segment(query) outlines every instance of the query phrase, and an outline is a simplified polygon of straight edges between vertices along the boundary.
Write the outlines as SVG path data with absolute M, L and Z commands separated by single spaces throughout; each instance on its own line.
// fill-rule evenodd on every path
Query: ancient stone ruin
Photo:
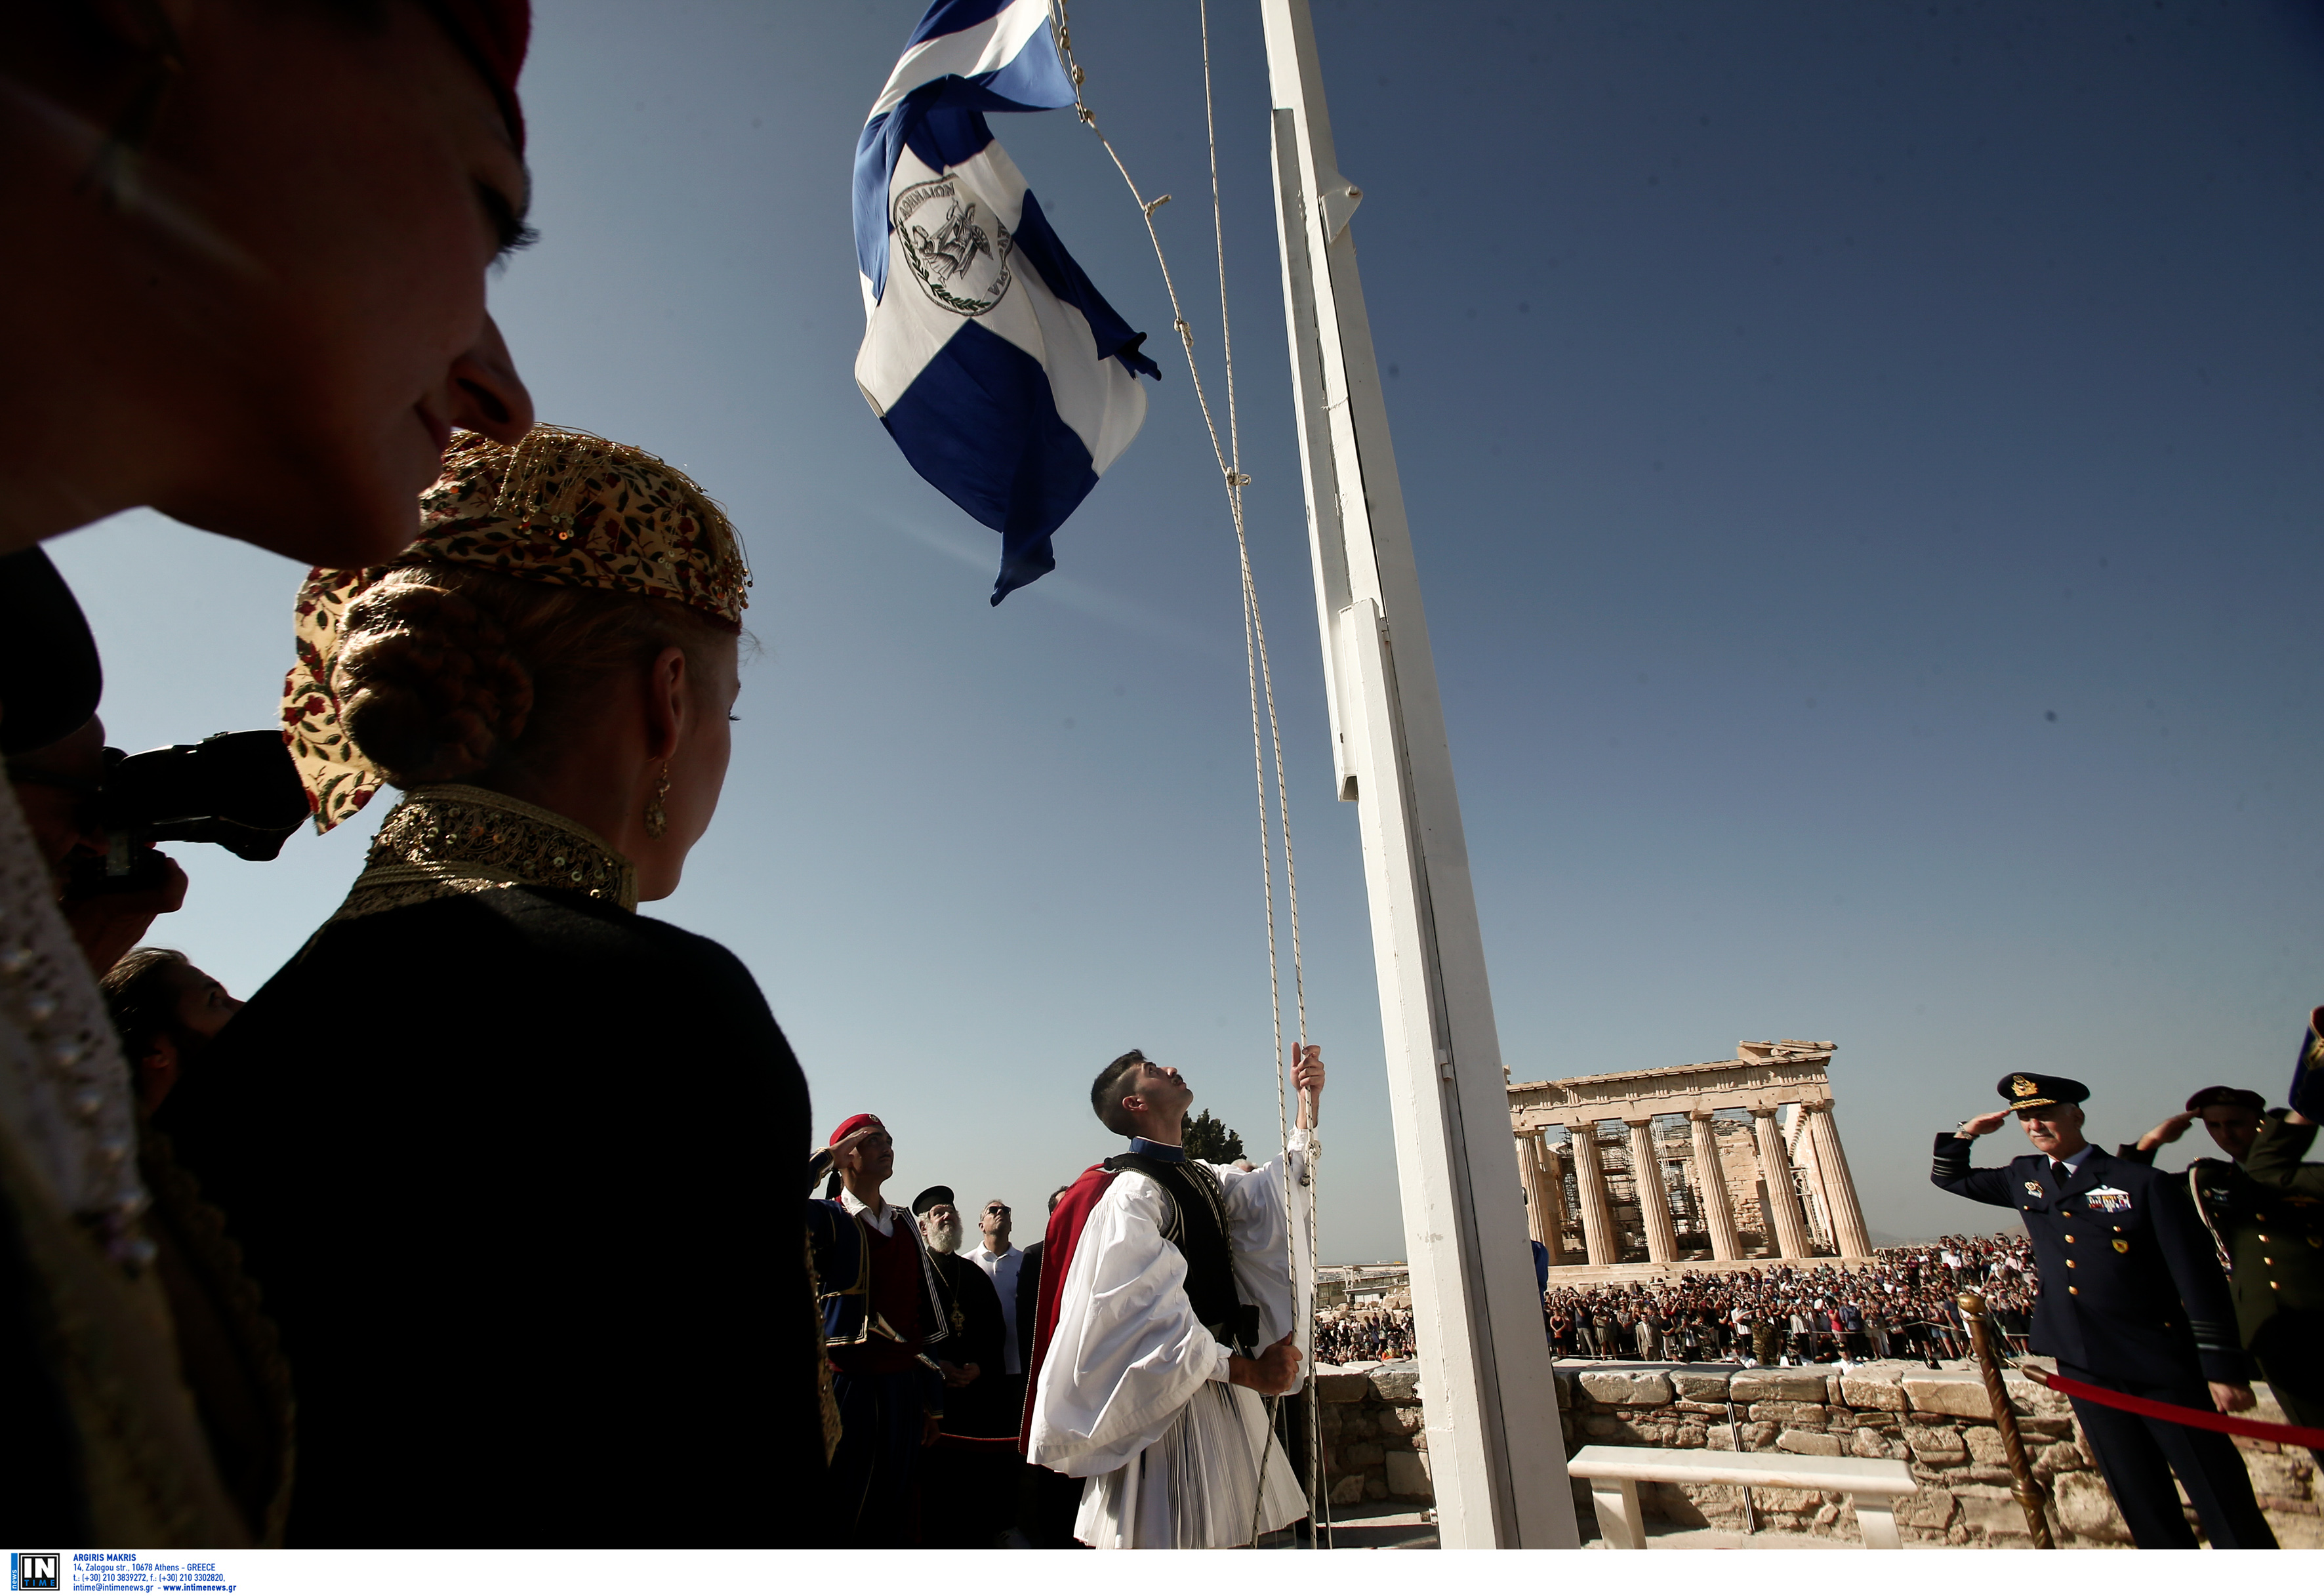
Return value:
M 1507 1092 L 1532 1233 L 1570 1280 L 1615 1278 L 1675 1263 L 1739 1265 L 1766 1259 L 1869 1258 L 1872 1248 L 1835 1120 L 1829 1075 L 1833 1043 L 1788 1040 L 1738 1043 L 1737 1058 L 1692 1066 L 1510 1084 Z

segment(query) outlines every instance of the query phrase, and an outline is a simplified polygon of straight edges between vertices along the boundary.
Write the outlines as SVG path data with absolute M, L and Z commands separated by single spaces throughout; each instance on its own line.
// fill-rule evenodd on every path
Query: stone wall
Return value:
M 1982 1382 L 1971 1372 L 1893 1362 L 1862 1364 L 1845 1376 L 1831 1367 L 1742 1370 L 1731 1366 L 1564 1362 L 1556 1370 L 1567 1455 L 1586 1444 L 1649 1445 L 1754 1452 L 1906 1460 L 1921 1489 L 1897 1502 L 1897 1528 L 1907 1544 L 2013 1546 L 2030 1545 Z M 1425 1424 L 1416 1367 L 1407 1361 L 1358 1374 L 1323 1374 L 1317 1381 L 1333 1499 L 1430 1500 Z M 2129 1538 L 2065 1398 L 2013 1374 L 2005 1383 L 2036 1475 L 2052 1491 L 2053 1536 L 2065 1546 L 2129 1545 Z M 2267 1519 L 2285 1547 L 2324 1547 L 2315 1464 L 2305 1450 L 2237 1439 Z M 1751 1495 L 1759 1527 L 1856 1539 L 1854 1510 L 1842 1494 L 1756 1487 Z M 1646 1518 L 1679 1527 L 1743 1528 L 1743 1504 L 1738 1487 L 1650 1485 L 1640 1488 Z M 1596 1533 L 1586 1482 L 1573 1482 L 1586 1539 Z M 2262 1387 L 2257 1417 L 2283 1423 L 2284 1415 Z
M 1352 1373 L 1319 1372 L 1315 1383 L 1327 1481 L 1334 1505 L 1388 1499 L 1419 1503 L 1433 1502 L 1417 1370 L 1414 1361 L 1406 1360 Z

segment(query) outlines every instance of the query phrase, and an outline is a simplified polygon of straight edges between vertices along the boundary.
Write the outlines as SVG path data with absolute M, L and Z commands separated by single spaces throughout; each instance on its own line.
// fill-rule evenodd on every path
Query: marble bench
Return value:
M 1900 1549 L 1894 1517 L 1894 1499 L 1917 1490 L 1908 1464 L 1898 1461 L 1590 1444 L 1567 1461 L 1568 1474 L 1590 1480 L 1601 1533 L 1609 1548 L 1645 1549 L 1646 1540 L 1637 1488 L 1639 1481 L 1784 1488 L 1851 1494 L 1866 1549 Z

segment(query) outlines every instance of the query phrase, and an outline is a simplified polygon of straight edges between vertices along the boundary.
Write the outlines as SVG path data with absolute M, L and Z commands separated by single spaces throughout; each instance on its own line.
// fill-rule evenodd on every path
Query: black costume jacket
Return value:
M 2042 1284 L 2030 1333 L 2034 1350 L 2105 1379 L 2130 1385 L 2162 1386 L 2211 1380 L 2239 1383 L 2248 1379 L 2227 1288 L 2209 1236 L 2194 1211 L 2182 1180 L 2093 1149 L 2061 1190 L 2052 1180 L 2050 1158 L 2034 1153 L 2020 1157 L 2000 1170 L 1970 1167 L 1971 1140 L 1949 1132 L 1936 1138 L 1932 1184 L 1974 1201 L 2017 1209 L 2032 1242 Z
M 1219 1342 L 1247 1356 L 1257 1354 L 1258 1309 L 1240 1300 L 1223 1194 L 1207 1165 L 1182 1157 L 1168 1159 L 1134 1149 L 1106 1159 L 1102 1167 L 1111 1173 L 1133 1169 L 1158 1185 L 1169 1203 L 1162 1238 L 1177 1248 L 1186 1263 L 1185 1288 L 1194 1313 Z
M 810 1141 L 807 1085 L 748 971 L 719 945 L 582 890 L 478 882 L 432 896 L 407 883 L 384 899 L 365 885 L 239 1013 L 158 1116 L 204 1199 L 220 1208 L 281 1333 L 297 1402 L 297 1454 L 287 1538 L 306 1545 L 761 1545 L 808 1537 L 825 1460 L 812 1305 L 795 1197 L 764 1177 Z M 497 843 L 535 823 L 451 805 L 435 812 L 445 834 L 483 812 Z M 531 837 L 561 866 L 587 834 Z
M 1017 1333 L 1020 1369 L 1029 1370 L 1039 1296 L 1040 1278 L 1046 1250 L 1045 1240 L 1036 1241 L 1024 1249 L 1016 1283 Z
M 839 1199 L 808 1198 L 805 1206 L 805 1221 L 816 1282 L 817 1301 L 825 1346 L 858 1345 L 883 1330 L 871 1309 L 869 1289 L 870 1247 L 862 1213 L 850 1212 Z M 920 1307 L 924 1347 L 945 1346 L 958 1331 L 954 1292 L 919 1235 L 914 1217 L 898 1206 L 890 1222 L 906 1227 L 918 1252 L 922 1287 Z M 816 1151 L 808 1164 L 809 1190 L 830 1175 L 833 1159 L 828 1148 Z M 927 1410 L 943 1412 L 940 1383 Z M 943 1355 L 950 1360 L 955 1356 L 947 1344 Z

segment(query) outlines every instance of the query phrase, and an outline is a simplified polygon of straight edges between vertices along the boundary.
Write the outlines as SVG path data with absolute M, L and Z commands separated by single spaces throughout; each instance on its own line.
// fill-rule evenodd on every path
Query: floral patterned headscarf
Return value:
M 285 679 L 282 733 L 306 789 L 318 832 L 326 832 L 360 809 L 385 780 L 348 738 L 330 682 L 346 610 L 363 594 L 394 570 L 434 565 L 467 565 L 521 580 L 672 599 L 739 627 L 751 581 L 738 540 L 724 511 L 683 473 L 641 449 L 568 429 L 540 425 L 514 447 L 473 434 L 457 434 L 444 457 L 442 475 L 420 499 L 420 537 L 393 558 L 373 567 L 311 570 L 298 595 L 295 623 L 297 660 Z

